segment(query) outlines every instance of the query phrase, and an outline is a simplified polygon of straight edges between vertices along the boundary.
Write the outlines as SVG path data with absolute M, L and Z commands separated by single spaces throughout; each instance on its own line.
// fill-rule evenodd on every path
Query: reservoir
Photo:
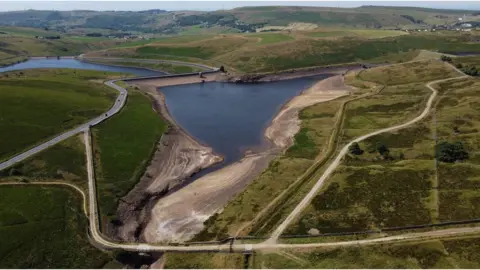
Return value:
M 171 115 L 177 123 L 200 142 L 211 147 L 225 159 L 222 165 L 227 165 L 242 158 L 246 150 L 255 150 L 266 146 L 270 143 L 264 136 L 264 131 L 284 104 L 304 90 L 308 88 L 318 81 L 330 75 L 319 76 L 265 83 L 253 84 L 239 84 L 216 82 L 210 82 L 202 84 L 191 84 L 163 87 L 159 89 L 165 96 L 166 104 Z
M 74 59 L 30 59 L 28 61 L 5 67 L 0 68 L 0 72 L 20 70 L 38 68 L 69 68 L 74 69 L 93 70 L 111 72 L 116 72 L 133 74 L 137 76 L 149 76 L 162 75 L 166 73 L 140 68 L 131 67 L 111 66 L 84 62 Z
M 269 145 L 269 141 L 264 136 L 264 131 L 284 104 L 304 90 L 308 88 L 318 81 L 331 75 L 321 75 L 317 76 L 265 83 L 253 84 L 241 84 L 214 82 L 163 87 L 159 90 L 165 95 L 167 107 L 171 115 L 179 125 L 200 142 L 214 149 L 217 154 L 224 156 L 224 162 L 205 170 L 201 174 L 207 173 L 241 159 L 247 150 L 259 150 Z M 57 59 L 33 59 L 7 67 L 0 68 L 0 72 L 39 68 L 66 68 L 128 73 L 137 76 L 158 76 L 166 73 L 140 68 L 102 65 L 84 62 L 74 59 Z

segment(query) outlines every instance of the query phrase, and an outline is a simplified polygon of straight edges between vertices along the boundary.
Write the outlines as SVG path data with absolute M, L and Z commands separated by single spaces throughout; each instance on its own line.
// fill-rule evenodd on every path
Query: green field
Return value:
M 248 35 L 248 37 L 256 37 L 260 39 L 260 42 L 259 40 L 258 45 L 262 45 L 281 42 L 293 40 L 295 39 L 291 36 L 285 34 L 273 33 L 261 33 L 263 34 L 258 34 Z
M 168 269 L 223 269 L 239 269 L 244 267 L 242 254 L 203 253 L 190 253 L 187 260 L 185 254 L 179 253 L 165 253 L 165 268 Z
M 156 144 L 167 127 L 167 123 L 152 109 L 152 101 L 147 97 L 136 90 L 130 89 L 128 99 L 126 105 L 120 113 L 97 126 L 93 127 L 96 175 L 98 196 L 98 202 L 102 218 L 114 218 L 118 200 L 127 194 L 139 180 L 150 160 Z
M 28 60 L 29 59 L 25 56 L 21 56 L 13 54 L 4 53 L 0 52 L 0 67 L 8 66 Z
M 80 204 L 81 198 L 76 192 L 69 189 L 56 187 L 20 186 L 0 186 L 0 237 L 1 241 L 0 250 L 0 268 L 101 268 L 107 263 L 112 260 L 110 255 L 102 252 L 90 245 L 87 236 L 87 221 Z
M 251 268 L 287 268 L 291 269 L 318 268 L 329 268 L 333 269 L 352 268 L 391 268 L 420 268 L 424 269 L 435 268 L 476 268 L 480 267 L 478 254 L 480 250 L 477 237 L 472 239 L 465 239 L 423 242 L 411 244 L 390 244 L 378 246 L 366 246 L 356 247 L 323 249 L 319 248 L 307 251 L 298 250 L 294 251 L 287 250 L 283 252 L 261 253 L 256 254 L 251 260 L 252 263 Z
M 209 61 L 224 65 L 241 73 L 266 72 L 277 71 L 307 67 L 357 62 L 368 62 L 379 63 L 388 62 L 393 63 L 410 61 L 419 55 L 420 50 L 430 50 L 444 53 L 455 52 L 480 52 L 479 46 L 471 41 L 472 37 L 454 32 L 425 32 L 409 34 L 399 31 L 360 29 L 331 30 L 294 32 L 287 34 L 281 33 L 231 34 L 223 34 L 212 37 L 184 41 L 179 37 L 171 37 L 164 40 L 129 48 L 122 48 L 90 53 L 86 56 L 120 57 L 137 58 L 167 59 L 171 57 L 182 58 L 186 61 L 202 62 Z M 339 36 L 332 39 L 319 38 L 314 35 L 334 35 Z
M 372 30 L 368 29 L 362 30 L 350 29 L 352 30 L 346 29 L 340 29 L 338 30 L 333 30 L 318 32 L 311 32 L 306 35 L 317 38 L 332 37 L 347 37 L 349 36 L 365 38 L 377 38 L 392 37 L 409 34 L 403 31 L 385 30 Z
M 100 83 L 105 79 L 114 75 L 102 72 L 78 70 L 58 69 L 52 70 L 40 69 L 38 70 L 29 70 L 4 73 L 0 74 L 0 116 L 1 114 L 0 125 L 2 131 L 0 135 L 0 160 L 5 159 L 55 135 L 81 124 L 92 118 L 97 116 L 108 110 L 117 94 L 115 91 Z
M 80 138 L 83 134 L 69 138 L 15 165 L 0 172 L 0 181 L 17 181 L 26 182 L 49 181 L 58 181 L 71 183 L 86 191 L 88 186 L 87 178 L 85 150 L 85 146 Z
M 89 62 L 93 62 L 95 63 L 117 65 L 131 67 L 135 67 L 152 69 L 165 72 L 172 74 L 190 73 L 203 71 L 203 69 L 195 67 L 164 63 L 146 63 L 131 61 L 99 61 L 97 60 L 93 61 L 89 60 Z
M 430 119 L 397 132 L 378 135 L 370 138 L 360 143 L 362 154 L 349 154 L 319 194 L 314 198 L 302 217 L 297 223 L 289 227 L 285 234 L 306 234 L 313 228 L 323 232 L 361 231 L 378 228 L 404 226 L 438 222 L 438 205 L 437 178 L 433 158 L 434 154 L 429 127 Z M 351 102 L 346 109 L 341 141 L 347 142 L 356 137 L 378 129 L 405 122 L 417 115 L 424 107 L 424 102 L 431 92 L 422 84 L 443 78 L 459 76 L 453 69 L 438 61 L 428 62 L 418 62 L 366 70 L 359 73 L 356 79 L 385 84 L 383 90 L 377 95 Z

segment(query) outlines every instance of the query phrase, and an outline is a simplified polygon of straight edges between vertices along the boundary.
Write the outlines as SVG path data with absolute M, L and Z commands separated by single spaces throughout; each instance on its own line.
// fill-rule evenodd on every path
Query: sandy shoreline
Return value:
M 325 102 L 339 97 L 348 94 L 350 89 L 343 84 L 343 75 L 337 75 L 320 81 L 285 104 L 264 132 L 264 136 L 272 142 L 272 146 L 265 151 L 255 154 L 247 155 L 239 161 L 201 177 L 193 182 L 171 194 L 163 193 L 156 197 L 152 198 L 146 210 L 142 210 L 143 214 L 137 215 L 135 226 L 127 226 L 122 235 L 132 240 L 132 230 L 138 232 L 139 225 L 142 231 L 141 236 L 142 240 L 153 243 L 158 242 L 179 242 L 188 240 L 203 229 L 203 222 L 215 213 L 219 211 L 265 169 L 274 157 L 287 149 L 293 142 L 293 137 L 300 128 L 299 111 L 304 108 L 321 102 Z M 156 87 L 200 82 L 198 76 L 180 78 L 164 79 L 151 79 L 134 83 L 141 86 L 151 94 L 155 91 Z M 169 174 L 154 172 L 154 167 L 151 171 L 155 179 L 154 184 L 150 181 L 149 187 L 157 187 L 152 190 L 147 187 L 143 187 L 144 191 L 159 191 L 165 182 L 176 182 L 171 178 L 164 178 Z M 172 153 L 157 151 L 160 163 L 153 161 L 150 167 L 158 166 L 164 160 L 169 160 Z M 175 123 L 169 114 L 164 101 L 158 103 L 160 112 L 166 119 Z M 203 79 L 207 81 L 223 81 L 225 80 L 214 73 Z M 182 168 L 173 163 L 167 163 L 171 170 L 182 171 Z M 337 69 L 335 73 L 344 73 L 348 69 Z M 202 169 L 207 167 L 196 165 L 197 169 Z M 182 177 L 178 184 L 187 179 Z

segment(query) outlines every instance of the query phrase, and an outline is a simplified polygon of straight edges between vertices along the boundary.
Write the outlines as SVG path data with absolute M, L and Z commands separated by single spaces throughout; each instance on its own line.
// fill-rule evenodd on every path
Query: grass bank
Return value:
M 393 244 L 377 246 L 347 247 L 349 248 L 320 248 L 309 250 L 290 251 L 266 253 L 257 253 L 251 258 L 252 268 L 291 268 L 295 269 L 314 268 L 388 268 L 458 268 L 480 268 L 479 259 L 480 244 L 479 246 L 477 237 L 472 239 L 465 239 L 423 242 L 408 244 Z
M 15 165 L 0 172 L 0 181 L 12 181 L 29 182 L 54 181 L 67 182 L 75 185 L 85 191 L 88 189 L 88 182 L 86 169 L 85 146 L 80 136 L 83 136 L 83 134 L 69 138 Z
M 129 192 L 137 182 L 143 173 L 146 167 L 158 141 L 167 128 L 167 124 L 152 108 L 152 102 L 148 97 L 133 89 L 129 89 L 129 93 L 126 105 L 120 113 L 97 126 L 93 127 L 93 135 L 95 159 L 95 166 L 98 196 L 98 202 L 101 216 L 104 222 L 114 219 L 118 200 Z
M 379 228 L 415 225 L 436 222 L 436 172 L 433 159 L 434 144 L 431 140 L 432 134 L 429 129 L 431 118 L 397 132 L 378 135 L 359 143 L 361 153 L 349 153 L 327 184 L 313 200 L 300 219 L 289 227 L 284 234 L 328 233 L 350 231 L 361 231 Z M 416 116 L 424 107 L 425 101 L 431 92 L 424 86 L 426 82 L 460 75 L 450 67 L 438 61 L 418 62 L 372 69 L 362 72 L 356 78 L 385 85 L 384 89 L 377 95 L 352 102 L 347 107 L 340 141 L 346 143 L 354 138 L 378 129 L 406 122 Z
M 0 186 L 0 236 L 1 240 L 0 251 L 0 267 L 5 268 L 101 268 L 112 259 L 110 255 L 102 252 L 90 245 L 87 236 L 87 221 L 80 204 L 81 198 L 73 191 L 65 188 L 55 187 L 21 186 Z
M 430 50 L 444 53 L 455 52 L 480 52 L 480 50 L 469 35 L 451 32 L 444 33 L 428 32 L 406 34 L 405 32 L 380 30 L 340 30 L 334 31 L 293 32 L 287 35 L 283 33 L 265 33 L 241 35 L 229 34 L 224 34 L 204 39 L 198 39 L 190 42 L 150 43 L 136 47 L 116 49 L 96 53 L 104 56 L 161 59 L 168 59 L 167 57 L 181 58 L 199 62 L 216 62 L 241 72 L 268 72 L 302 68 L 312 66 L 321 66 L 357 62 L 388 62 L 392 63 L 409 61 L 417 56 L 420 50 Z
M 146 68 L 166 72 L 171 74 L 175 74 L 190 73 L 203 71 L 203 69 L 195 67 L 179 65 L 172 64 L 166 63 L 147 63 L 131 61 L 102 61 L 94 60 L 96 61 L 88 60 L 91 62 L 109 65 L 109 64 L 129 67 L 133 67 Z
M 110 73 L 91 71 L 64 69 L 37 69 L 31 70 L 9 72 L 0 74 L 0 116 L 0 127 L 2 131 L 0 135 L 0 160 L 4 160 L 53 136 L 83 123 L 92 118 L 101 114 L 110 108 L 116 96 L 117 92 L 104 85 L 103 80 L 117 75 Z

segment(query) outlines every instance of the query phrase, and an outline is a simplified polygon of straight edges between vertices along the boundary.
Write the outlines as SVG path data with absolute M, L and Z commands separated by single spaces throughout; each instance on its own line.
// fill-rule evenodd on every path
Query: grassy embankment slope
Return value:
M 110 108 L 117 93 L 103 84 L 102 80 L 118 75 L 101 72 L 79 70 L 57 69 L 53 70 L 41 69 L 39 70 L 30 70 L 9 72 L 0 74 L 0 85 L 2 85 L 0 92 L 0 113 L 2 117 L 0 124 L 2 131 L 0 135 L 0 160 L 3 160 L 57 134 L 74 127 L 88 120 L 101 114 Z
M 75 267 L 80 268 L 101 268 L 107 263 L 112 266 L 120 266 L 112 259 L 113 254 L 103 253 L 91 246 L 87 239 L 87 220 L 84 213 L 83 200 L 79 193 L 71 187 L 46 185 L 42 186 L 2 186 L 0 188 L 1 197 L 0 202 L 0 233 L 2 240 L 0 251 L 0 265 L 6 268 L 30 268 L 34 267 L 55 268 Z M 117 93 L 103 85 L 102 80 L 118 76 L 117 74 L 91 71 L 60 69 L 50 70 L 43 69 L 3 73 L 0 82 L 7 86 L 0 91 L 1 101 L 3 136 L 8 136 L 8 140 L 2 140 L 5 144 L 2 148 L 10 155 L 16 154 L 26 147 L 36 143 L 101 114 L 110 107 Z M 0 183 L 7 182 L 35 183 L 40 182 L 59 182 L 73 184 L 86 192 L 88 187 L 85 160 L 85 147 L 80 136 L 75 136 L 51 147 L 12 167 L 0 172 Z
M 259 254 L 250 260 L 252 263 L 251 268 L 257 268 L 261 267 L 268 268 L 388 268 L 420 268 L 424 269 L 439 268 L 476 268 L 480 267 L 479 258 L 480 245 L 478 243 L 478 238 L 460 239 L 436 241 L 423 242 L 408 244 L 393 244 L 378 246 L 352 247 L 348 248 L 322 249 L 314 249 L 307 251 L 291 251 L 284 253 L 280 253 Z
M 118 267 L 122 266 L 114 258 L 114 254 L 101 252 L 90 244 L 87 238 L 87 219 L 84 212 L 84 202 L 82 196 L 71 187 L 46 185 L 38 186 L 8 186 L 0 185 L 0 207 L 0 235 L 2 242 L 0 249 L 0 266 L 4 268 L 101 268 L 107 265 Z M 74 184 L 86 193 L 88 185 L 85 163 L 85 147 L 79 135 L 68 139 L 10 168 L 0 172 L 0 183 L 7 182 L 35 183 L 40 182 L 64 182 Z
M 167 124 L 152 108 L 152 101 L 146 96 L 133 88 L 129 88 L 129 93 L 126 105 L 120 113 L 97 126 L 92 129 L 95 155 L 95 167 L 99 207 L 102 220 L 107 223 L 115 218 L 117 204 L 119 199 L 124 196 L 131 190 L 143 173 L 150 160 L 156 145 L 160 138 L 167 128 Z
M 441 221 L 460 220 L 456 218 L 442 218 L 439 197 L 439 191 L 441 179 L 440 171 L 435 166 L 434 157 L 433 124 L 431 114 L 427 119 L 395 133 L 387 133 L 370 138 L 359 144 L 364 153 L 358 154 L 349 154 L 320 193 L 313 200 L 300 219 L 286 230 L 285 234 L 306 234 L 314 228 L 322 233 L 349 231 L 362 231 L 370 229 L 424 224 Z M 357 80 L 377 83 L 385 87 L 378 95 L 351 103 L 346 111 L 341 141 L 345 143 L 358 136 L 382 128 L 403 122 L 417 114 L 423 109 L 425 99 L 431 92 L 423 85 L 429 81 L 460 76 L 452 68 L 438 62 L 429 64 L 413 63 L 391 67 L 378 68 L 365 71 L 357 76 Z M 440 138 L 440 112 L 437 111 L 438 133 Z M 455 115 L 452 109 L 447 109 L 445 114 Z M 442 96 L 441 84 L 437 86 Z M 450 88 L 457 92 L 458 86 Z
M 170 59 L 204 63 L 217 66 L 224 65 L 227 69 L 238 73 L 251 72 L 266 72 L 355 62 L 388 62 L 393 63 L 407 61 L 416 57 L 420 50 L 437 50 L 443 52 L 476 52 L 480 51 L 478 44 L 472 41 L 476 34 L 466 34 L 451 32 L 425 32 L 408 34 L 400 31 L 325 29 L 321 30 L 271 33 L 220 35 L 201 40 L 195 39 L 175 43 L 155 42 L 134 47 L 127 47 L 90 53 L 90 56 L 137 58 L 156 59 Z
M 242 268 L 246 267 L 256 269 L 262 268 L 267 269 L 277 269 L 281 268 L 294 269 L 323 268 L 397 268 L 479 268 L 479 256 L 480 246 L 477 239 L 460 239 L 423 242 L 408 244 L 387 244 L 379 246 L 368 246 L 341 248 L 318 248 L 295 250 L 261 252 L 253 254 L 245 267 L 245 261 L 236 254 L 202 253 L 194 254 L 186 259 L 185 255 L 180 253 L 168 253 L 165 257 L 165 268 L 171 269 L 192 268 Z
M 16 186 L 0 186 L 0 237 L 2 241 L 0 248 L 0 267 L 5 268 L 100 268 L 110 261 L 111 257 L 90 245 L 86 236 L 87 220 L 82 209 L 80 197 L 76 192 L 69 189 L 58 187 Z
M 115 65 L 131 67 L 135 67 L 151 69 L 166 72 L 172 74 L 190 73 L 203 71 L 204 69 L 199 68 L 195 67 L 179 65 L 175 64 L 163 63 L 146 63 L 131 61 L 127 61 L 131 59 L 127 59 L 124 61 L 113 61 L 106 59 L 102 60 L 89 60 L 89 62 L 104 64 L 109 65 Z
M 38 182 L 64 182 L 73 184 L 86 192 L 88 185 L 85 164 L 85 146 L 79 137 L 72 137 L 24 161 L 10 169 L 0 172 L 0 235 L 2 242 L 0 249 L 0 268 L 101 268 L 107 265 L 118 267 L 122 266 L 114 260 L 114 254 L 101 252 L 90 244 L 87 238 L 87 219 L 85 215 L 83 206 L 84 202 L 80 194 L 71 187 L 46 185 L 38 186 L 1 185 L 4 182 L 19 182 L 23 183 Z
M 80 135 L 67 139 L 33 156 L 28 159 L 0 172 L 0 182 L 22 182 L 26 183 L 31 182 L 65 182 L 73 184 L 86 192 L 88 191 L 88 186 L 85 159 L 85 147 L 82 140 L 83 133 Z

